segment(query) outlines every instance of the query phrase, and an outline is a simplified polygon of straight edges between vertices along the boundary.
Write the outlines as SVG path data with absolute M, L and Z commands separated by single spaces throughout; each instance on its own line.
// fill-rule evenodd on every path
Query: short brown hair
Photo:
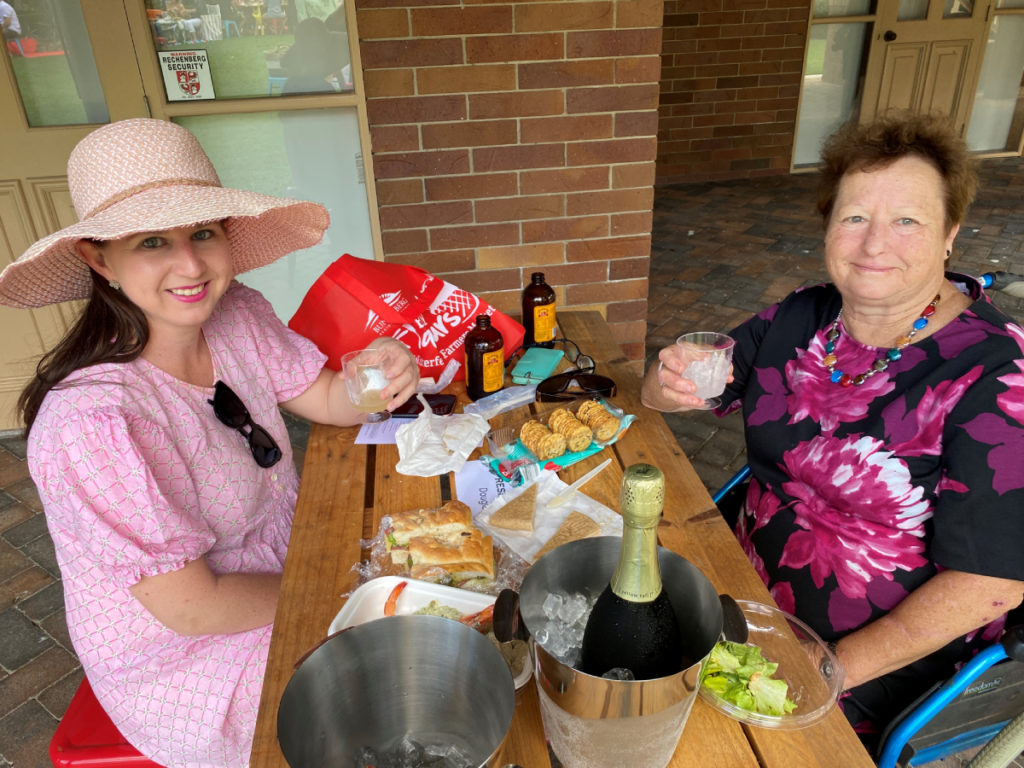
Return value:
M 941 175 L 944 185 L 944 201 L 946 232 L 963 221 L 977 191 L 978 177 L 965 143 L 955 130 L 947 117 L 940 115 L 924 115 L 905 112 L 889 112 L 862 126 L 853 121 L 842 126 L 826 140 L 822 153 L 822 163 L 817 207 L 827 227 L 841 178 L 849 172 L 884 167 L 903 157 L 916 156 L 930 162 Z

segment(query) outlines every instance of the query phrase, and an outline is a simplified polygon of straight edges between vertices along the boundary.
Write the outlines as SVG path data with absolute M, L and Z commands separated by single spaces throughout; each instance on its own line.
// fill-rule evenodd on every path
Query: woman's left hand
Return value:
M 380 337 L 369 344 L 367 348 L 380 349 L 386 356 L 385 373 L 390 383 L 381 391 L 384 400 L 391 398 L 386 410 L 391 411 L 404 403 L 415 393 L 419 380 L 419 369 L 415 357 L 409 348 L 401 342 L 389 337 Z

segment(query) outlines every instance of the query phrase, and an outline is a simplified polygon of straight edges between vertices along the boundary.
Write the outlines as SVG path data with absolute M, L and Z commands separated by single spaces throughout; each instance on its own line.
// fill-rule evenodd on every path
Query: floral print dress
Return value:
M 826 640 L 836 640 L 882 616 L 940 570 L 949 569 L 1024 581 L 1024 331 L 990 303 L 974 279 L 949 273 L 947 277 L 974 302 L 948 325 L 903 350 L 903 356 L 859 386 L 844 387 L 832 382 L 823 361 L 826 332 L 842 306 L 841 296 L 832 284 L 798 291 L 735 329 L 734 382 L 726 389 L 720 414 L 743 408 L 752 479 L 735 534 L 780 607 L 803 619 Z M 948 677 L 959 663 L 1001 634 L 1004 616 L 906 668 L 854 689 L 843 703 L 848 717 L 866 734 L 885 724 L 934 681 Z M 886 350 L 859 344 L 843 331 L 836 345 L 837 368 L 855 374 L 868 369 Z

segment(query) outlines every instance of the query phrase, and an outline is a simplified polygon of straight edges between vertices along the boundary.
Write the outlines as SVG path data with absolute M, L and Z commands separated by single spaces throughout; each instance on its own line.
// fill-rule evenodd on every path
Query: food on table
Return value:
M 529 486 L 516 497 L 502 506 L 491 514 L 489 522 L 494 526 L 511 530 L 532 532 L 534 528 L 534 516 L 537 497 L 537 484 L 535 483 Z
M 407 586 L 408 582 L 402 581 L 396 585 L 385 602 L 384 611 L 384 616 L 394 616 L 396 611 L 398 597 Z
M 764 659 L 760 646 L 723 641 L 716 644 L 705 662 L 702 674 L 701 684 L 722 699 L 745 710 L 766 715 L 779 716 L 793 712 L 797 707 L 796 703 L 788 697 L 788 684 L 783 680 L 775 679 L 771 677 L 777 670 L 778 664 Z
M 566 440 L 563 435 L 552 432 L 548 427 L 536 420 L 529 420 L 520 428 L 520 439 L 524 446 L 541 461 L 546 461 L 558 457 L 565 453 L 566 447 Z
M 548 418 L 548 425 L 553 432 L 563 435 L 567 442 L 567 449 L 571 452 L 580 452 L 589 446 L 593 439 L 593 433 L 590 427 L 583 423 L 566 408 L 556 408 Z
M 439 616 L 455 620 L 461 620 L 463 616 L 462 612 L 452 606 L 444 605 L 436 600 L 432 600 L 427 605 L 414 612 L 414 615 L 428 615 Z
M 558 546 L 575 540 L 593 537 L 601 534 L 601 528 L 593 519 L 577 511 L 573 510 L 552 536 L 533 557 L 534 561 L 538 560 L 544 555 Z
M 413 578 L 442 583 L 462 585 L 473 579 L 493 580 L 495 576 L 495 564 L 492 538 L 473 526 L 471 509 L 461 502 L 453 500 L 436 509 L 416 509 L 393 515 L 391 526 L 386 533 L 386 548 L 391 553 L 392 562 Z
M 594 439 L 601 442 L 611 439 L 619 429 L 620 423 L 619 419 L 609 411 L 597 400 L 588 400 L 577 408 L 576 417 L 593 431 Z

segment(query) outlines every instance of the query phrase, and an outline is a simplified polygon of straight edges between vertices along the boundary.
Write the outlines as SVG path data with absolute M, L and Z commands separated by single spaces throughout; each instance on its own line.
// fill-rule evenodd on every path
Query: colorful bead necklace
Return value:
M 934 313 L 941 294 L 936 294 L 933 300 L 924 308 L 919 318 L 915 320 L 909 333 L 898 340 L 895 345 L 878 358 L 868 370 L 854 376 L 846 373 L 836 367 L 838 360 L 835 354 L 836 343 L 840 335 L 839 325 L 842 313 L 842 308 L 827 331 L 825 349 L 826 355 L 822 362 L 829 372 L 831 381 L 845 387 L 861 385 L 870 377 L 887 369 L 890 363 L 900 359 L 904 348 L 909 345 L 916 334 L 928 325 L 929 319 Z

